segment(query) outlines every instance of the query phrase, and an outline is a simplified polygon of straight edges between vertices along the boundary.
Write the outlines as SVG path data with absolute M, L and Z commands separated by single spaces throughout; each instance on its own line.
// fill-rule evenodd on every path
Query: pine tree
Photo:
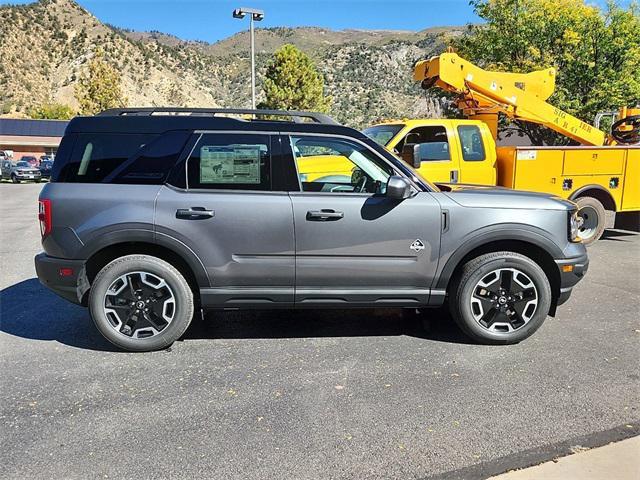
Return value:
M 264 109 L 305 110 L 327 112 L 331 103 L 331 98 L 324 95 L 324 83 L 321 75 L 312 61 L 308 56 L 293 45 L 287 44 L 277 50 L 272 61 L 268 66 L 263 85 L 266 98 L 258 107 Z

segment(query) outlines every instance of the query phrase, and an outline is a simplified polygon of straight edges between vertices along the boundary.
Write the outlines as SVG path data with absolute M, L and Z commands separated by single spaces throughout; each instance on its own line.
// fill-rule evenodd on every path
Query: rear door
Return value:
M 178 175 L 171 180 L 175 185 L 164 186 L 158 195 L 155 220 L 157 235 L 171 236 L 184 244 L 199 257 L 209 277 L 210 286 L 201 289 L 203 305 L 219 307 L 240 307 L 280 305 L 292 305 L 294 294 L 294 238 L 291 200 L 285 189 L 278 186 L 280 144 L 278 137 L 263 133 L 221 132 L 201 132 L 192 141 L 186 164 L 178 168 Z
M 296 246 L 296 304 L 301 306 L 316 305 L 340 306 L 348 303 L 352 305 L 422 305 L 427 303 L 436 269 L 440 245 L 441 215 L 439 205 L 430 193 L 422 192 L 402 201 L 389 199 L 384 194 L 389 176 L 395 174 L 393 167 L 364 144 L 350 138 L 322 135 L 291 135 L 289 143 L 297 165 L 304 164 L 306 158 L 313 157 L 313 162 L 333 162 L 338 156 L 351 165 L 350 174 L 326 178 L 310 179 L 301 173 L 301 191 L 291 193 L 294 215 Z
M 456 131 L 459 141 L 456 146 L 460 149 L 458 157 L 460 158 L 460 179 L 461 183 L 469 184 L 496 185 L 496 153 L 495 144 L 491 136 L 488 128 L 473 124 L 461 124 L 456 126 Z

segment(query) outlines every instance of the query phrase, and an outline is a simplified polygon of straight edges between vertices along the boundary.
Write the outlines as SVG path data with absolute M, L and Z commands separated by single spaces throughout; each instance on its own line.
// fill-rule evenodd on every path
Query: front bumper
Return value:
M 34 258 L 37 276 L 42 284 L 50 289 L 58 295 L 73 303 L 82 304 L 83 297 L 89 286 L 84 267 L 84 261 L 80 260 L 72 260 L 50 257 L 44 253 L 40 253 Z
M 556 261 L 560 274 L 560 289 L 558 298 L 556 304 L 561 305 L 569 299 L 573 288 L 584 276 L 588 270 L 589 264 L 589 260 L 587 255 L 585 252 L 583 255 L 576 257 L 569 258 Z
M 36 180 L 40 180 L 42 177 L 41 173 L 33 174 L 22 174 L 16 173 L 15 175 L 17 179 L 23 181 L 27 181 L 31 180 L 32 181 Z

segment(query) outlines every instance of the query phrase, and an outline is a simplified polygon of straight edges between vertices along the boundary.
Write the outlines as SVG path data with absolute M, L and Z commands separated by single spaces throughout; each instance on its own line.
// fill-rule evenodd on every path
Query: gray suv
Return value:
M 452 188 L 433 185 L 388 151 L 358 131 L 340 125 L 322 114 L 299 112 L 143 108 L 110 110 L 94 117 L 77 117 L 69 123 L 55 161 L 50 184 L 44 187 L 38 201 L 43 250 L 34 261 L 41 282 L 71 302 L 88 306 L 96 327 L 111 342 L 126 350 L 145 351 L 167 347 L 182 336 L 196 313 L 206 309 L 396 307 L 416 309 L 449 305 L 453 318 L 467 335 L 482 343 L 505 344 L 518 342 L 530 336 L 568 297 L 589 266 L 586 252 L 577 234 L 576 208 L 573 203 L 544 194 L 474 186 Z

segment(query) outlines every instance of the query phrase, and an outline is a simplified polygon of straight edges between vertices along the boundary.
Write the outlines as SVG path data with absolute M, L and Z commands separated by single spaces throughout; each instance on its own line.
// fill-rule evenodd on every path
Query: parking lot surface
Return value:
M 40 249 L 36 199 L 42 185 L 0 185 L 0 478 L 228 478 L 365 479 L 480 478 L 547 460 L 561 454 L 640 434 L 640 235 L 612 230 L 590 250 L 591 269 L 568 303 L 531 338 L 515 346 L 482 346 L 469 343 L 442 313 L 433 315 L 430 329 L 395 310 L 274 311 L 217 313 L 191 326 L 185 338 L 166 351 L 143 354 L 118 352 L 96 332 L 86 309 L 69 304 L 41 286 L 35 277 L 33 257 Z

